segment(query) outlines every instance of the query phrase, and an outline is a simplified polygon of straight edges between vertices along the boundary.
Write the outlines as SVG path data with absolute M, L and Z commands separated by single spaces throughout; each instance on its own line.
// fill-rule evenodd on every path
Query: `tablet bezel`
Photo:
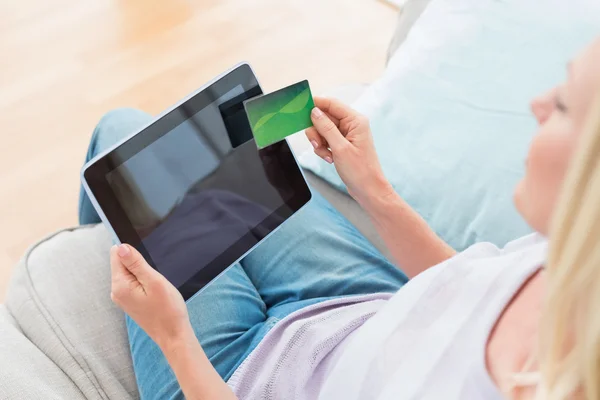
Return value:
M 209 105 L 235 87 L 241 85 L 245 93 L 249 93 L 249 98 L 262 94 L 262 89 L 251 67 L 246 63 L 241 63 L 228 70 L 163 113 L 148 124 L 86 163 L 81 172 L 81 180 L 84 188 L 99 216 L 111 233 L 116 243 L 127 243 L 138 249 L 152 267 L 156 268 L 155 264 L 108 183 L 106 175 L 130 158 L 186 120 L 181 118 L 182 112 L 173 112 L 182 108 L 187 110 L 188 118 Z M 189 300 L 206 288 L 208 284 L 241 259 L 281 227 L 286 220 L 308 203 L 311 197 L 311 193 L 302 170 L 299 165 L 295 156 L 286 140 L 277 144 L 285 151 L 289 150 L 298 171 L 292 171 L 291 180 L 296 195 L 270 215 L 285 219 L 283 223 L 278 226 L 259 242 L 252 244 L 250 233 L 241 238 L 220 255 L 178 288 L 185 300 Z M 269 218 L 257 226 L 266 225 Z

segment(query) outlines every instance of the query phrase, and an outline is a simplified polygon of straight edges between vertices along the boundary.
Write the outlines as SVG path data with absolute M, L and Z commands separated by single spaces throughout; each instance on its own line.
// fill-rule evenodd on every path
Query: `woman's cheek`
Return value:
M 527 157 L 524 176 L 515 188 L 514 197 L 515 206 L 520 214 L 531 227 L 542 234 L 545 229 L 545 224 L 542 223 L 544 219 L 540 212 L 543 205 L 545 195 L 544 184 L 545 179 L 543 170 L 547 151 L 547 134 L 543 129 L 535 135 L 531 143 Z
M 513 195 L 513 202 L 516 208 L 520 215 L 526 219 L 524 214 L 524 178 L 522 178 L 517 184 L 514 190 Z
M 564 129 L 556 129 L 559 126 L 549 124 L 541 130 L 532 141 L 527 161 L 526 174 L 522 182 L 517 188 L 516 198 L 518 202 L 517 207 L 530 226 L 539 232 L 547 234 L 548 228 L 568 167 L 574 145 L 573 135 Z
M 535 186 L 535 179 L 530 176 L 531 172 L 526 169 L 525 176 L 518 183 L 515 188 L 513 198 L 516 209 L 528 225 L 538 232 L 545 233 L 545 226 L 539 212 L 540 211 L 539 204 L 540 199 L 538 195 L 539 191 Z

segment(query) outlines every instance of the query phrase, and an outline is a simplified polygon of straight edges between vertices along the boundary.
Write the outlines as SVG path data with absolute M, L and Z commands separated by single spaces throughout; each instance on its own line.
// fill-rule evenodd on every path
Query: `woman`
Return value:
M 539 123 L 539 131 L 531 145 L 525 175 L 513 195 L 520 214 L 538 233 L 512 242 L 502 250 L 484 242 L 456 255 L 392 189 L 379 166 L 367 120 L 338 101 L 318 98 L 312 114 L 314 127 L 306 132 L 318 155 L 334 165 L 354 198 L 367 211 L 402 271 L 390 264 L 341 216 L 319 196 L 275 235 L 217 280 L 187 306 L 175 288 L 127 244 L 111 248 L 112 298 L 129 316 L 127 324 L 138 385 L 143 398 L 226 399 L 230 398 L 451 399 L 569 399 L 573 398 L 600 399 L 600 320 L 596 314 L 600 301 L 600 246 L 596 246 L 600 213 L 600 106 L 593 98 L 600 92 L 600 39 L 570 64 L 567 82 L 532 102 L 533 112 Z M 92 156 L 150 117 L 131 111 L 109 115 L 97 128 L 88 156 Z M 99 221 L 83 195 L 79 214 L 83 223 Z M 545 237 L 551 238 L 549 252 Z

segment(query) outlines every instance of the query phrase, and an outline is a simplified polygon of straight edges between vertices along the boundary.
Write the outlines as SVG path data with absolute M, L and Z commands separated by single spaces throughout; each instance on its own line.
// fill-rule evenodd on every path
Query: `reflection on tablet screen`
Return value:
M 285 176 L 277 176 L 285 171 L 268 152 L 258 153 L 241 103 L 245 98 L 241 87 L 236 87 L 195 114 L 186 115 L 183 122 L 107 174 L 106 179 L 146 249 L 159 270 L 176 286 L 181 285 L 242 238 L 250 234 L 259 241 L 283 221 L 273 212 L 284 205 L 293 192 Z M 188 113 L 186 107 L 181 107 L 174 112 Z

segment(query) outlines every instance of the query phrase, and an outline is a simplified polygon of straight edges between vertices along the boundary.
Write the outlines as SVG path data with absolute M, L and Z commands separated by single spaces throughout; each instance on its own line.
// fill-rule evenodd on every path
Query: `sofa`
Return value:
M 8 288 L 5 304 L 0 305 L 0 399 L 134 399 L 139 397 L 130 355 L 124 315 L 110 300 L 109 248 L 112 244 L 110 236 L 102 224 L 68 228 L 55 233 L 31 246 L 15 269 Z M 308 171 L 307 178 L 313 189 L 319 191 L 377 247 L 385 253 L 385 248 L 366 216 L 349 196 L 337 190 Z M 399 17 L 397 29 L 389 49 L 390 56 L 405 38 L 411 26 L 426 6 L 429 0 L 409 0 Z M 348 102 L 360 95 L 366 85 L 349 85 L 328 94 Z M 292 144 L 296 152 L 303 151 L 306 144 L 296 138 Z

